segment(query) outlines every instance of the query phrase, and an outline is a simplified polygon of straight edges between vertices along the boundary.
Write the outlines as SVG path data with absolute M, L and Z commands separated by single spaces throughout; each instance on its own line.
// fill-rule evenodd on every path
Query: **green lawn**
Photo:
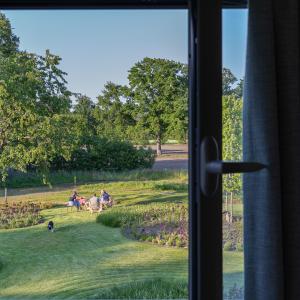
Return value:
M 188 276 L 188 253 L 187 249 L 160 246 L 148 243 L 134 241 L 126 238 L 121 234 L 120 229 L 107 227 L 95 222 L 96 214 L 91 214 L 87 212 L 68 212 L 63 206 L 42 211 L 46 219 L 54 221 L 57 231 L 53 233 L 46 232 L 46 224 L 21 229 L 7 230 L 0 230 L 0 259 L 3 267 L 0 266 L 0 299 L 7 299 L 44 299 L 48 298 L 65 299 L 80 299 L 108 297 L 139 298 L 163 294 L 167 298 L 178 298 L 176 288 L 185 289 Z M 166 203 L 187 202 L 187 191 L 184 190 L 184 182 L 179 177 L 171 181 L 132 181 L 98 184 L 88 184 L 77 187 L 79 193 L 88 196 L 102 188 L 107 189 L 119 203 L 120 206 L 145 205 L 152 203 Z M 27 201 L 49 201 L 63 203 L 70 193 L 70 187 L 65 188 L 61 187 L 50 191 L 41 189 L 11 190 L 10 201 L 22 200 Z M 224 252 L 225 289 L 230 288 L 235 283 L 242 286 L 242 253 L 236 252 Z M 171 188 L 174 183 L 182 184 L 183 188 L 178 190 L 165 190 L 165 186 Z

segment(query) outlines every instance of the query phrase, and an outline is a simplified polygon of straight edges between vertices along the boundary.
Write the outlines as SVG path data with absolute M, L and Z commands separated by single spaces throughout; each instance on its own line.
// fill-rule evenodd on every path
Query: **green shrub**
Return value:
M 231 242 L 229 241 L 225 242 L 225 243 L 223 247 L 224 251 L 229 251 L 233 250 L 233 246 Z
M 243 223 L 240 221 L 231 223 L 225 223 L 223 226 L 223 234 L 224 248 L 226 243 L 231 244 L 231 250 L 243 251 Z
M 84 146 L 74 151 L 71 156 L 71 160 L 67 161 L 61 157 L 57 157 L 51 164 L 52 170 L 68 169 L 71 170 L 113 170 L 118 171 L 125 170 L 129 170 L 141 168 L 151 168 L 155 159 L 155 152 L 151 149 L 137 148 L 129 142 L 114 140 L 110 140 L 106 138 L 94 137 L 87 140 Z
M 242 252 L 244 249 L 243 244 L 241 243 L 237 243 L 236 248 L 236 250 Z
M 155 190 L 172 190 L 180 192 L 186 192 L 188 189 L 188 184 L 184 183 L 158 183 L 160 184 L 155 184 L 154 187 Z
M 116 285 L 110 288 L 105 289 L 101 289 L 99 293 L 93 298 L 98 299 L 188 299 L 188 286 L 187 282 L 178 281 L 178 280 L 169 281 L 162 279 L 158 278 L 156 279 L 151 279 L 131 282 L 127 284 L 121 285 Z
M 113 209 L 104 211 L 99 215 L 98 216 L 97 215 L 96 222 L 101 223 L 106 226 L 115 227 L 121 227 L 130 226 L 136 223 L 138 223 L 143 219 L 143 215 L 145 211 L 143 207 L 135 207 L 135 209 L 130 208 L 126 207 L 116 207 Z

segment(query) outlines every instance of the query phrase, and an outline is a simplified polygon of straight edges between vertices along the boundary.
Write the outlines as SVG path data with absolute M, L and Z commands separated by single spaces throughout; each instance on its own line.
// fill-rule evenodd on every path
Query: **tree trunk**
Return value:
M 229 193 L 225 192 L 225 210 L 228 211 L 228 194 Z
M 231 214 L 230 219 L 230 223 L 234 222 L 233 221 L 233 194 L 231 191 L 230 197 L 231 207 L 231 211 L 230 216 Z
M 161 140 L 160 136 L 158 136 L 156 141 L 157 149 L 157 156 L 160 156 L 162 154 L 161 145 Z

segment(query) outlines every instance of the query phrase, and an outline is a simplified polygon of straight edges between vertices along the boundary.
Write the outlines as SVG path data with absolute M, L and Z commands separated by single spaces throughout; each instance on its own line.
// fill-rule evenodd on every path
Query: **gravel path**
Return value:
M 188 148 L 187 144 L 179 144 L 173 145 L 167 144 L 169 145 L 162 145 L 162 155 L 159 157 L 157 157 L 153 167 L 154 170 L 173 169 L 188 169 Z M 150 147 L 155 150 L 156 149 L 156 145 L 151 145 Z

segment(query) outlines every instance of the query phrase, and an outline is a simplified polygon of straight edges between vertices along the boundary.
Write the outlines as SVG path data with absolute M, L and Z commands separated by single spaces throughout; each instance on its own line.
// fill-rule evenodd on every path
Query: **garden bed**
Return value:
M 149 205 L 130 207 L 115 207 L 114 209 L 106 211 L 97 217 L 97 221 L 107 226 L 116 227 L 121 227 L 124 235 L 130 238 L 142 241 L 146 241 L 161 245 L 177 247 L 188 247 L 188 211 L 186 205 L 181 204 L 175 205 L 168 205 Z
M 0 229 L 9 229 L 26 227 L 36 225 L 44 222 L 43 218 L 40 213 L 41 211 L 41 206 L 40 204 L 25 202 L 21 202 L 17 203 L 7 204 L 0 207 Z

